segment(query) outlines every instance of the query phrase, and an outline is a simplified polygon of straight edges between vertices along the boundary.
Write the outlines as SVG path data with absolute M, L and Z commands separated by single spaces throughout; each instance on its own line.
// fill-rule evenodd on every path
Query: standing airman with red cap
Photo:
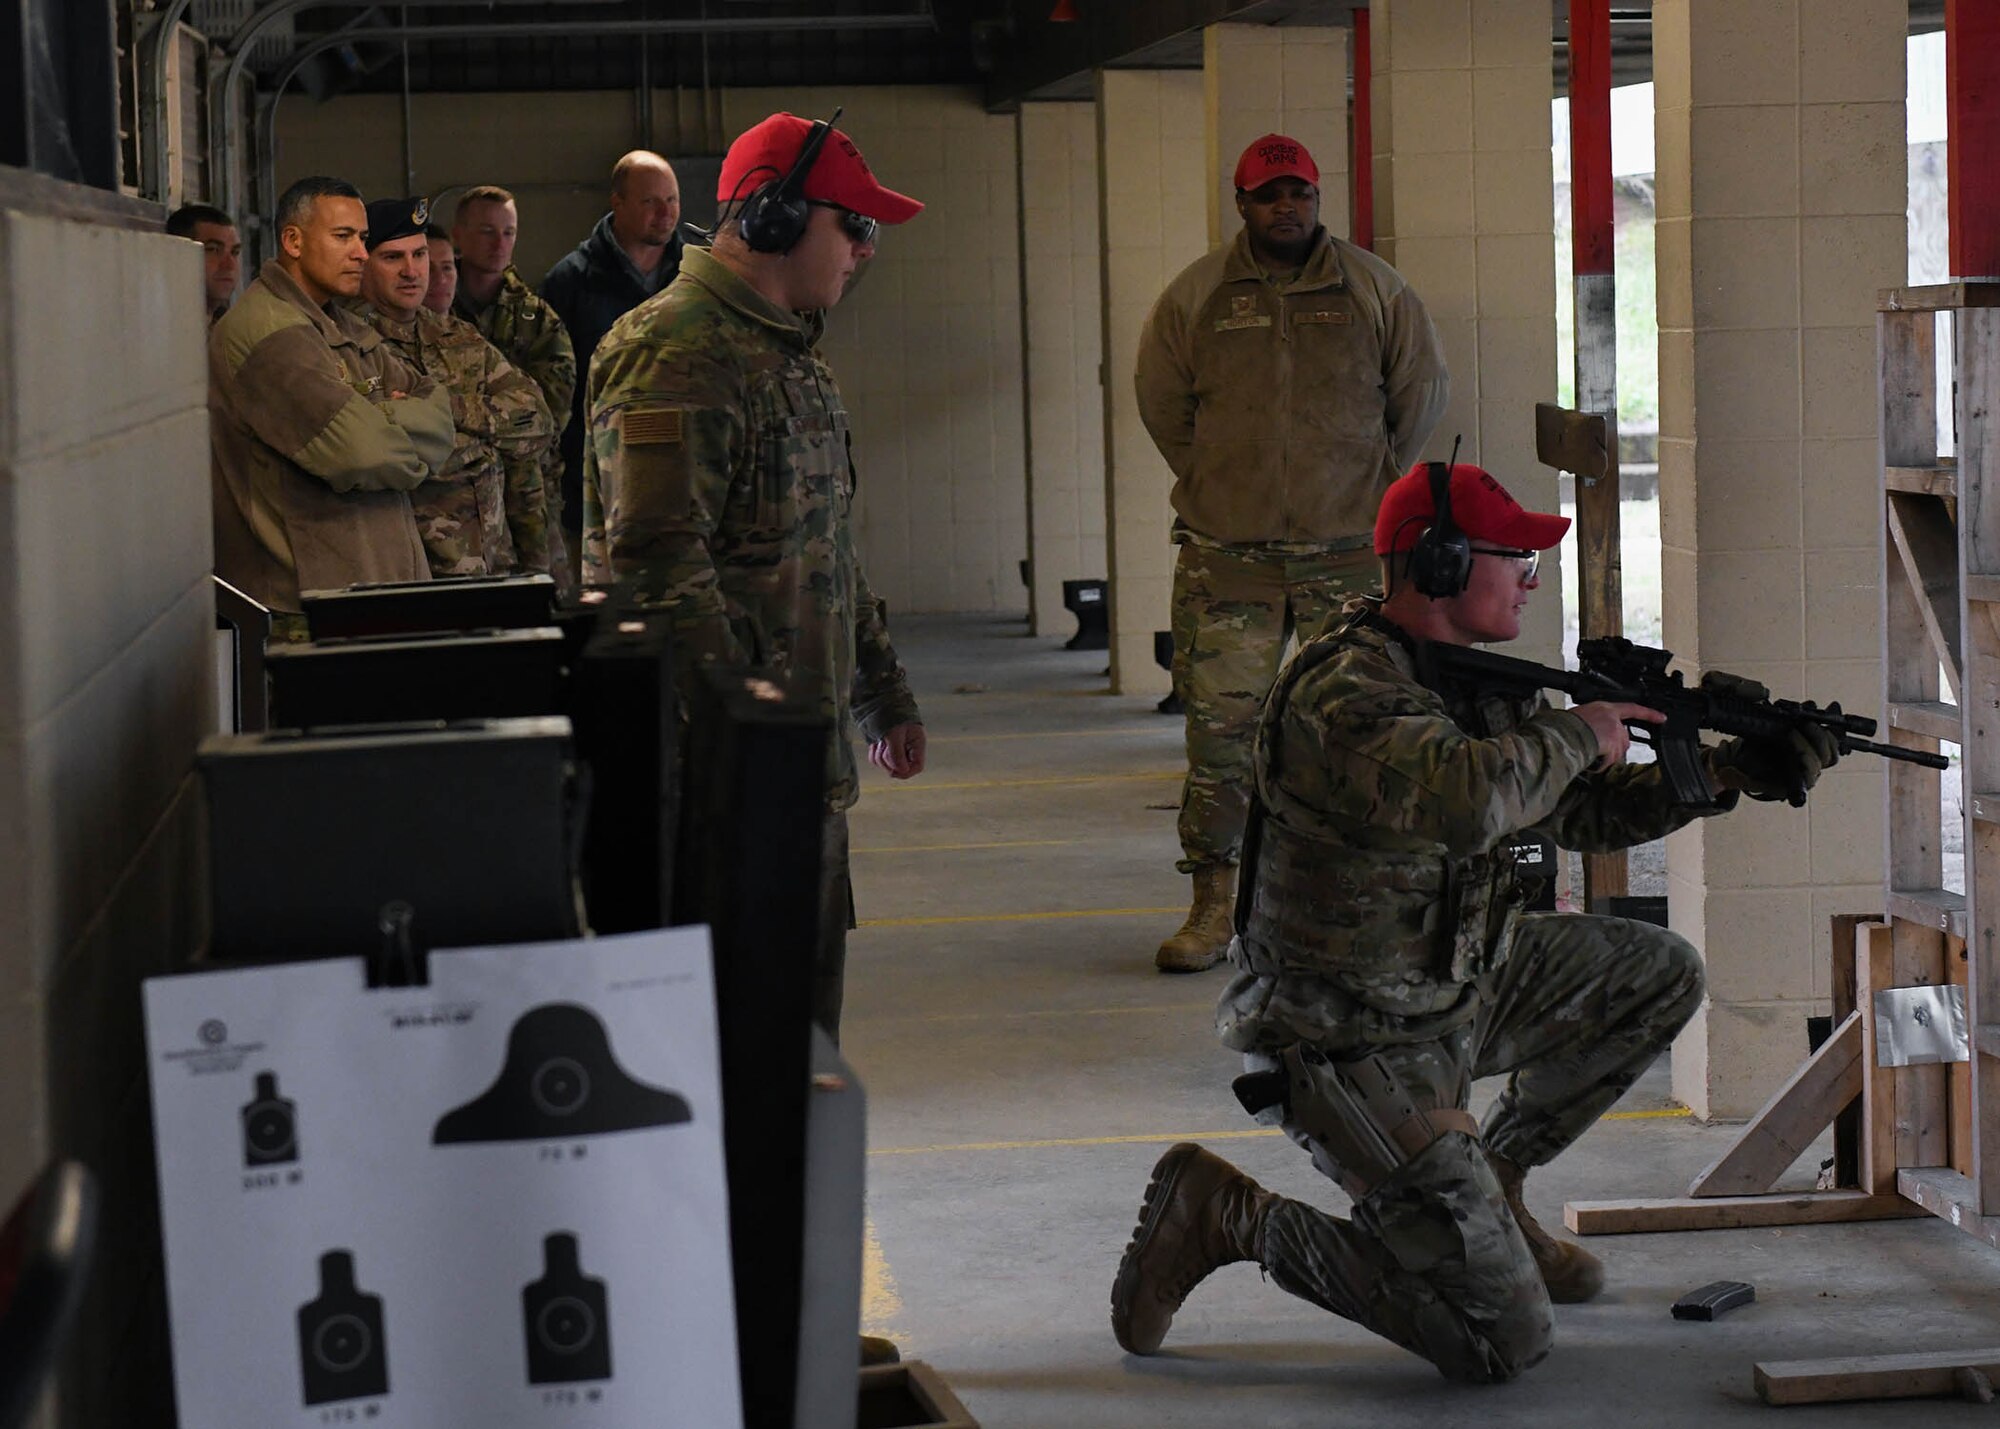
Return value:
M 880 184 L 845 133 L 789 114 L 774 114 L 739 136 L 725 156 L 719 180 L 720 211 L 712 249 L 688 248 L 673 283 L 617 320 L 596 350 L 588 372 L 584 461 L 584 573 L 593 584 L 630 576 L 675 616 L 676 654 L 688 662 L 773 667 L 814 690 L 834 729 L 827 760 L 821 944 L 813 998 L 815 1020 L 836 1036 L 842 1000 L 845 937 L 852 924 L 846 813 L 859 793 L 852 734 L 869 742 L 871 760 L 896 778 L 911 778 L 925 767 L 925 734 L 912 692 L 856 553 L 851 514 L 855 485 L 846 410 L 833 374 L 818 352 L 824 312 L 840 300 L 857 267 L 874 254 L 881 227 L 909 221 L 923 205 Z
M 1156 304 L 1140 341 L 1136 377 L 1140 415 L 1175 475 L 1173 540 L 1180 546 L 1173 591 L 1174 685 L 1186 709 L 1188 769 L 1179 824 L 1181 870 L 1194 878 L 1187 922 L 1157 952 L 1161 971 L 1197 971 L 1213 965 L 1226 948 L 1247 798 L 1251 736 L 1289 637 L 1307 638 L 1325 629 L 1344 598 L 1365 588 L 1375 573 L 1367 534 L 1382 493 L 1421 448 L 1444 410 L 1448 382 L 1439 338 L 1415 292 L 1388 264 L 1327 232 L 1319 222 L 1318 170 L 1305 146 L 1286 136 L 1269 133 L 1246 148 L 1234 172 L 1236 206 L 1245 226 L 1233 243 L 1200 259 L 1173 280 Z

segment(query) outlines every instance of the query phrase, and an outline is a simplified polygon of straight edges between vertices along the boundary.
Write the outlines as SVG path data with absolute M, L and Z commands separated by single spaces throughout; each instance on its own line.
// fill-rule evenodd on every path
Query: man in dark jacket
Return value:
M 681 207 L 677 177 L 668 161 L 654 152 L 639 150 L 624 154 L 612 172 L 609 210 L 580 245 L 553 266 L 541 284 L 541 295 L 558 314 L 574 346 L 578 377 L 572 405 L 572 418 L 562 434 L 564 521 L 572 550 L 579 550 L 584 440 L 584 398 L 590 360 L 595 348 L 619 317 L 665 287 L 678 273 L 685 244 L 678 229 Z

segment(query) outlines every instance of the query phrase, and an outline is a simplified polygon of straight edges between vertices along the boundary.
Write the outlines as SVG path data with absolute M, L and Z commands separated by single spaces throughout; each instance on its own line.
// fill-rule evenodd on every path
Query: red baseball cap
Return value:
M 1450 515 L 1454 524 L 1475 540 L 1518 550 L 1544 550 L 1558 545 L 1572 523 L 1568 517 L 1528 511 L 1519 504 L 1493 476 L 1479 466 L 1463 463 L 1452 466 L 1449 488 Z M 1387 488 L 1375 524 L 1374 549 L 1378 555 L 1410 551 L 1435 516 L 1430 479 L 1430 463 L 1419 462 Z
M 1254 190 L 1277 178 L 1292 177 L 1317 186 L 1320 177 L 1318 168 L 1305 146 L 1298 141 L 1285 135 L 1269 133 L 1251 142 L 1239 159 L 1234 176 L 1234 187 L 1239 190 Z
M 925 205 L 879 184 L 852 140 L 840 130 L 833 129 L 803 180 L 803 197 L 833 203 L 886 224 L 900 224 L 915 216 Z M 780 179 L 792 169 L 815 122 L 786 113 L 773 114 L 739 136 L 731 145 L 722 164 L 716 197 L 724 204 L 745 198 L 765 183 Z

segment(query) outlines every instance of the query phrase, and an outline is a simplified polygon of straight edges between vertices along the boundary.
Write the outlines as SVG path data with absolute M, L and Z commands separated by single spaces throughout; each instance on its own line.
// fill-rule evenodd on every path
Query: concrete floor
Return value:
M 1159 1357 L 1126 1357 L 1110 1335 L 1107 1295 L 1153 1162 L 1176 1139 L 1200 1139 L 1277 1191 L 1339 1209 L 1346 1200 L 1289 1143 L 1248 1123 L 1227 1090 L 1238 1066 L 1209 1030 L 1220 972 L 1169 978 L 1152 970 L 1152 951 L 1185 909 L 1187 881 L 1173 871 L 1180 721 L 1154 714 L 1149 701 L 1105 695 L 1105 657 L 1026 637 L 1018 618 L 903 619 L 895 629 L 931 730 L 929 772 L 900 786 L 871 769 L 854 821 L 855 881 L 862 928 L 851 939 L 844 1048 L 869 1090 L 871 1231 L 865 1321 L 938 1369 L 986 1429 L 1111 1429 L 1115 1426 L 1496 1425 L 1566 1426 L 1761 1423 L 1876 1425 L 1993 1422 L 2000 1410 L 1940 1399 L 1772 1410 L 1753 1395 L 1753 1362 L 1983 1346 L 2000 1342 L 2000 1256 L 1938 1221 L 1594 1239 L 1612 1287 L 1592 1306 L 1557 1307 L 1558 1347 L 1514 1385 L 1474 1390 L 1447 1384 L 1424 1362 L 1263 1282 L 1255 1266 L 1228 1266 L 1193 1292 Z M 1733 1134 L 1675 1114 L 1662 1061 L 1606 1120 L 1528 1186 L 1544 1223 L 1558 1224 L 1563 1200 L 1677 1195 Z M 1753 1282 L 1759 1302 L 1711 1324 L 1675 1322 L 1668 1306 L 1685 1291 L 1723 1277 Z M 1809 1187 L 1819 1154 L 1810 1152 L 1785 1184 Z

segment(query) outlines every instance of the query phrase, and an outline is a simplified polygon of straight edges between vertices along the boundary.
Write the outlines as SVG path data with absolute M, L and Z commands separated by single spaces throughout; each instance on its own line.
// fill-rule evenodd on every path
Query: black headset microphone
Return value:
M 1469 585 L 1473 558 L 1469 536 L 1455 524 L 1451 514 L 1449 492 L 1451 477 L 1462 438 L 1455 438 L 1450 461 L 1427 463 L 1433 507 L 1433 520 L 1420 534 L 1409 555 L 1405 575 L 1419 593 L 1434 600 L 1459 596 Z
M 828 120 L 815 122 L 790 170 L 784 176 L 753 191 L 737 218 L 738 231 L 751 251 L 770 254 L 787 254 L 805 234 L 810 218 L 810 205 L 802 193 L 807 176 L 844 108 L 838 106 Z

